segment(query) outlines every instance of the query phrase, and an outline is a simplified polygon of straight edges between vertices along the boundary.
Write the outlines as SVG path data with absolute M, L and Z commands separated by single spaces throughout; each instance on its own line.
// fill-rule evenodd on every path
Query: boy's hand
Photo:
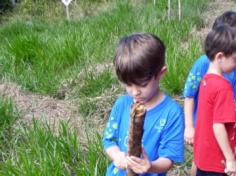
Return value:
M 225 172 L 226 174 L 230 176 L 235 176 L 236 174 L 236 161 L 234 160 L 228 160 L 227 162 L 226 160 L 226 164 L 225 167 L 226 165 Z
M 187 144 L 192 145 L 194 141 L 193 138 L 194 140 L 194 135 L 195 131 L 194 127 L 190 126 L 186 126 L 185 128 L 184 135 L 184 139 L 186 143 Z
M 121 169 L 125 169 L 127 165 L 126 159 L 127 161 L 126 156 L 127 155 L 123 152 L 120 152 L 118 153 L 117 153 L 113 161 L 115 166 Z
M 148 158 L 147 155 L 143 149 L 142 153 L 142 157 L 140 158 L 133 156 L 127 156 L 127 167 L 128 167 L 134 171 L 134 172 L 138 174 L 142 174 L 148 172 L 148 171 L 151 167 L 151 163 Z

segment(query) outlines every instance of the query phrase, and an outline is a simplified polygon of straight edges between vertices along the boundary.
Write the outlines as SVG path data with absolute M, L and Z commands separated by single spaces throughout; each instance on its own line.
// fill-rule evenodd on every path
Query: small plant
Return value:
M 11 101 L 11 100 L 8 99 L 1 96 L 0 97 L 0 132 L 4 131 L 6 129 L 10 128 L 14 123 L 17 118 L 17 116 L 13 105 Z
M 0 96 L 0 150 L 2 151 L 0 154 L 0 162 L 2 161 L 5 156 L 6 153 L 8 153 L 9 149 L 11 146 L 10 142 L 12 137 L 15 135 L 13 131 L 13 126 L 18 117 L 18 115 L 12 103 L 9 99 L 3 98 L 5 97 Z

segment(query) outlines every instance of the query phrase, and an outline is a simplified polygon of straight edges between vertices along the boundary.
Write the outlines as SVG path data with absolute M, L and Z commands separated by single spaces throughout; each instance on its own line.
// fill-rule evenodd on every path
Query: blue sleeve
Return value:
M 233 87 L 234 95 L 234 99 L 236 103 L 236 82 L 235 81 Z
M 168 116 L 168 121 L 164 130 L 162 137 L 160 146 L 158 150 L 159 156 L 162 157 L 168 158 L 173 161 L 176 162 L 183 162 L 184 160 L 184 117 L 182 108 L 178 108 L 176 112 L 170 114 L 169 118 Z
M 234 94 L 234 99 L 236 103 L 236 69 L 233 70 L 233 76 L 234 74 L 232 83 Z
M 231 84 L 233 88 L 234 94 L 234 100 L 236 100 L 236 69 L 233 70 L 233 71 L 229 73 L 225 73 L 224 76 Z
M 103 141 L 103 147 L 106 149 L 114 145 L 117 145 L 118 139 L 118 128 L 120 115 L 119 114 L 120 111 L 119 110 L 120 99 L 118 99 L 114 105 L 112 109 L 107 123 L 104 131 L 103 138 L 102 143 Z
M 209 65 L 209 61 L 206 55 L 203 55 L 195 62 L 189 73 L 185 83 L 183 95 L 185 97 L 194 97 L 198 94 L 198 90 L 199 88 L 200 82 L 203 76 L 204 76 L 208 69 Z

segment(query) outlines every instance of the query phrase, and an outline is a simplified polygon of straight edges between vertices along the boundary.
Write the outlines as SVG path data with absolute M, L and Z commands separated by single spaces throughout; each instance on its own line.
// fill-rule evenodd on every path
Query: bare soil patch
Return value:
M 75 126 L 79 126 L 82 134 L 83 121 L 82 121 L 78 112 L 73 103 L 69 100 L 59 100 L 51 97 L 24 91 L 20 86 L 13 83 L 5 82 L 0 82 L 0 95 L 10 98 L 12 100 L 20 114 L 19 122 L 30 123 L 35 119 L 45 122 L 51 126 L 53 130 L 57 131 L 60 121 L 64 121 L 69 122 L 70 125 Z

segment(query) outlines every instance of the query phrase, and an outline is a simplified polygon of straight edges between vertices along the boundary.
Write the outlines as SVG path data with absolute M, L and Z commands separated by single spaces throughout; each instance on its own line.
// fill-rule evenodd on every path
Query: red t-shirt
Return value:
M 205 171 L 224 173 L 225 165 L 224 167 L 225 158 L 220 148 L 214 135 L 213 128 L 213 123 L 224 123 L 227 131 L 229 141 L 232 149 L 236 157 L 236 117 L 234 100 L 233 91 L 231 84 L 224 78 L 218 75 L 214 74 L 206 74 L 201 81 L 199 93 L 198 103 L 197 118 L 195 134 L 194 141 L 194 161 L 198 168 Z

